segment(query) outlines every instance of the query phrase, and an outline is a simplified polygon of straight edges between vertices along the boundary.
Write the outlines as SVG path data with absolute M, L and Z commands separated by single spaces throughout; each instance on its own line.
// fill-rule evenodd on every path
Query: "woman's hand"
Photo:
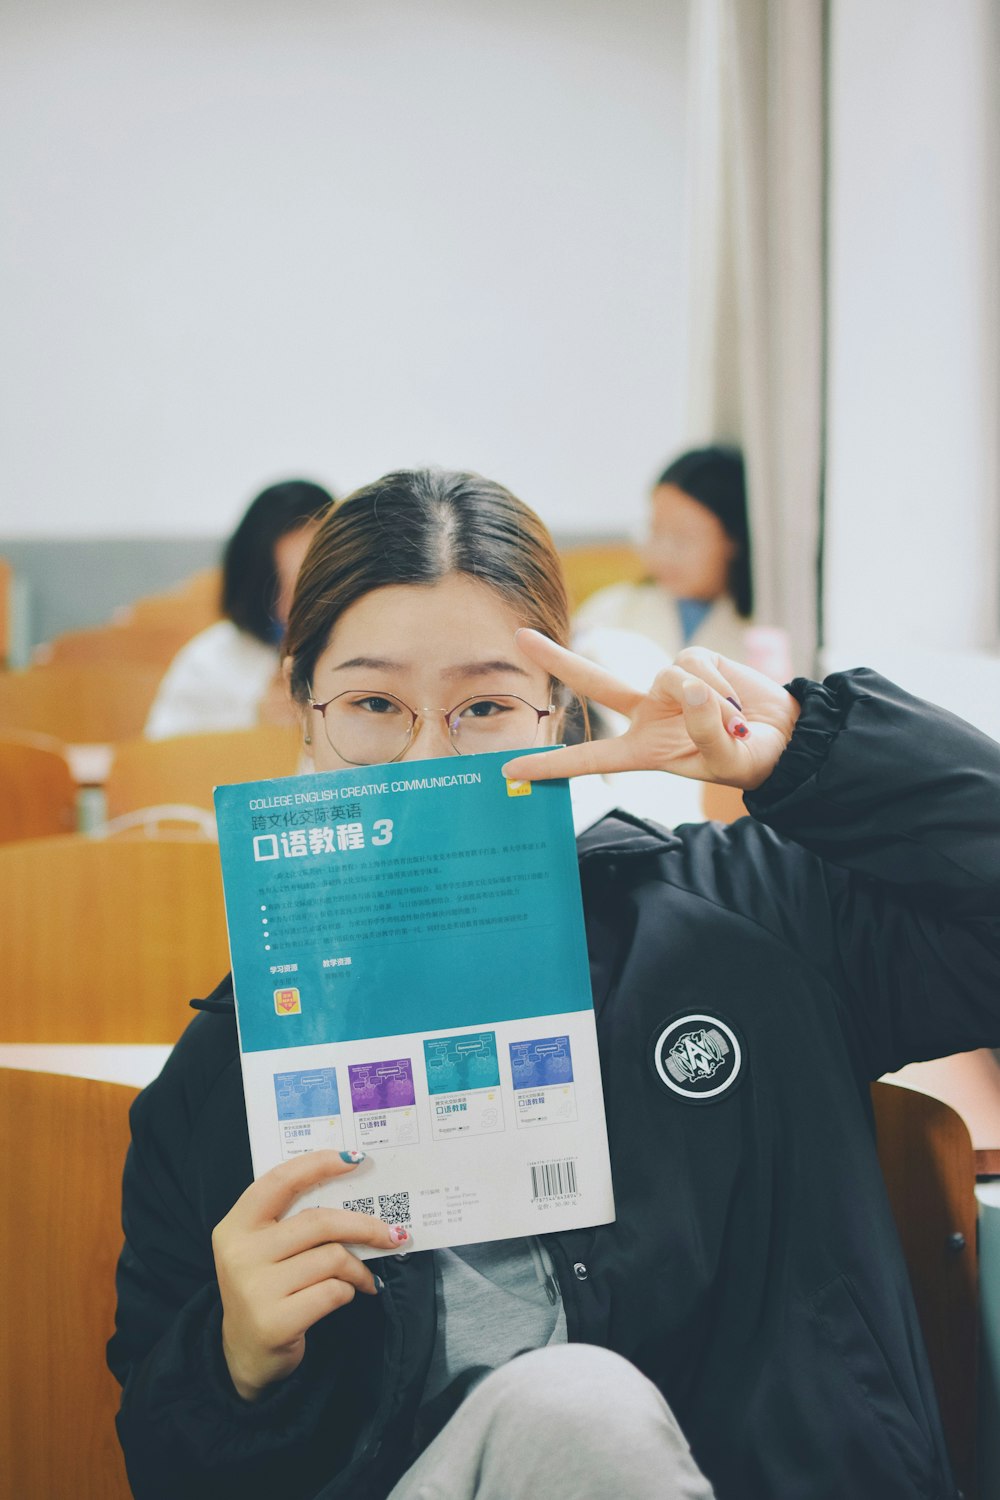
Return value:
M 577 693 L 630 718 L 630 727 L 620 736 L 576 745 L 544 755 L 523 756 L 504 764 L 503 774 L 510 779 L 539 780 L 584 774 L 657 769 L 690 778 L 754 791 L 767 779 L 789 740 L 800 710 L 797 702 L 787 691 L 762 674 L 703 648 L 685 648 L 672 665 L 659 673 L 646 694 L 628 687 L 596 664 L 557 645 L 538 631 L 521 628 L 515 637 L 518 647 L 532 661 Z
M 284 1220 L 282 1216 L 303 1193 L 334 1177 L 354 1170 L 358 1162 L 347 1161 L 337 1152 L 326 1150 L 301 1155 L 270 1170 L 248 1187 L 213 1233 L 213 1248 L 223 1308 L 222 1338 L 224 1355 L 234 1387 L 243 1400 L 255 1401 L 268 1386 L 291 1375 L 304 1357 L 306 1332 L 323 1317 L 352 1300 L 357 1291 L 375 1295 L 376 1280 L 363 1261 L 346 1249 L 344 1242 L 394 1250 L 409 1237 L 370 1215 L 345 1210 L 308 1208 Z

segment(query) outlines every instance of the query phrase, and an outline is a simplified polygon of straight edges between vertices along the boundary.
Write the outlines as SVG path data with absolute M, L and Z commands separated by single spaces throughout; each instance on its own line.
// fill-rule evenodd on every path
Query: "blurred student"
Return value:
M 573 621 L 578 636 L 596 627 L 607 627 L 634 632 L 651 640 L 671 659 L 686 646 L 701 646 L 738 659 L 744 656 L 743 632 L 753 613 L 744 463 L 738 449 L 716 445 L 684 452 L 663 471 L 652 490 L 648 534 L 641 550 L 650 575 L 643 582 L 611 584 L 586 600 Z
M 280 651 L 297 574 L 320 518 L 333 502 L 332 494 L 316 483 L 293 479 L 270 486 L 256 496 L 226 546 L 222 566 L 222 618 L 186 643 L 168 668 L 146 721 L 145 736 L 154 740 L 181 734 L 251 728 L 260 722 L 280 720 L 286 697 L 280 679 Z

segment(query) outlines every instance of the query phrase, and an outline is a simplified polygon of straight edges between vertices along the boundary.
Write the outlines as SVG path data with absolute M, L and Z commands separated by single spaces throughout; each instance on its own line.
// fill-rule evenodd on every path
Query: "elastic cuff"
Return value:
M 832 743 L 846 719 L 848 704 L 840 701 L 828 683 L 819 683 L 807 678 L 798 678 L 786 685 L 786 689 L 801 704 L 801 712 L 789 742 L 766 781 L 756 791 L 745 793 L 744 802 L 748 811 L 755 817 L 765 818 L 769 810 L 796 791 L 821 770 L 827 759 Z

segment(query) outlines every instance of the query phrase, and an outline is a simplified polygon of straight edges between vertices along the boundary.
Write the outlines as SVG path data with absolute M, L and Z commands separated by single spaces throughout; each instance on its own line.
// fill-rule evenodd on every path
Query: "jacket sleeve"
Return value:
M 329 1329 L 321 1325 L 308 1336 L 306 1357 L 296 1373 L 252 1404 L 241 1401 L 231 1384 L 221 1347 L 221 1306 L 211 1248 L 211 1231 L 250 1176 L 244 1124 L 238 1093 L 235 1110 L 219 1106 L 217 1094 L 232 1104 L 232 1090 L 205 1083 L 194 1034 L 217 1018 L 202 1017 L 189 1028 L 160 1078 L 134 1102 L 131 1141 L 123 1178 L 124 1247 L 118 1265 L 116 1331 L 108 1349 L 109 1366 L 123 1386 L 118 1431 L 135 1500 L 247 1500 L 258 1495 L 296 1500 L 314 1493 L 345 1463 L 355 1436 L 352 1399 L 344 1392 L 346 1360 L 335 1358 Z M 337 1328 L 338 1344 L 354 1320 L 352 1303 Z
M 772 868 L 785 938 L 834 975 L 845 1000 L 863 1067 L 872 1078 L 915 1061 L 1000 1042 L 1000 745 L 949 713 L 919 700 L 864 668 L 816 683 L 799 680 L 790 686 L 803 709 L 791 741 L 768 781 L 744 800 L 753 817 L 819 859 L 781 862 L 773 845 L 762 853 Z

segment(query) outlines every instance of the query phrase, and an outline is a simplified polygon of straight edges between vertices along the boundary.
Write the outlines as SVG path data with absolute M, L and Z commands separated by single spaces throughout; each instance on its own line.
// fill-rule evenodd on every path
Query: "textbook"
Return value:
M 215 796 L 248 1126 L 255 1176 L 297 1154 L 323 1148 L 364 1151 L 363 1165 L 303 1196 L 295 1206 L 348 1207 L 408 1226 L 415 1251 L 611 1223 L 614 1209 L 602 1089 L 568 784 L 564 781 L 507 783 L 499 772 L 508 752 L 366 767 L 216 788 Z M 389 1253 L 360 1247 L 364 1257 Z

